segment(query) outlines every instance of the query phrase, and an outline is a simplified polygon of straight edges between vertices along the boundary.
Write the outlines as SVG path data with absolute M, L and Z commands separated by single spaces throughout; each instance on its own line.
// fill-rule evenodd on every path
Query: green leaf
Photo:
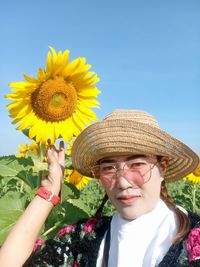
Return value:
M 7 235 L 11 229 L 23 212 L 25 208 L 26 202 L 26 197 L 21 194 L 17 192 L 10 192 L 0 199 L 0 245 L 2 244 L 5 239 Z
M 27 129 L 22 130 L 22 132 L 25 136 L 29 138 L 29 129 L 25 128 Z
M 26 202 L 26 196 L 25 196 L 19 192 L 8 192 L 4 197 L 0 198 L 0 210 L 5 210 L 7 211 L 9 209 L 17 209 L 19 210 L 24 209 Z
M 19 172 L 24 171 L 30 170 L 33 166 L 33 164 L 32 160 L 23 158 L 17 158 L 14 155 L 10 156 L 0 157 L 0 175 L 4 177 L 9 177 L 7 176 L 13 177 L 17 176 Z
M 21 179 L 22 180 L 28 185 L 32 188 L 34 188 L 38 187 L 38 185 L 40 181 L 39 175 L 34 175 L 33 176 L 32 171 L 22 171 L 17 174 L 17 178 Z
M 89 211 L 88 207 L 86 207 L 83 203 L 83 202 L 78 199 L 71 199 L 64 203 L 63 202 L 63 207 L 64 207 L 66 212 L 66 216 L 64 219 L 64 223 L 67 224 L 74 224 L 78 222 L 80 220 L 85 219 L 89 217 Z
M 33 168 L 34 172 L 45 171 L 46 171 L 47 175 L 48 173 L 48 164 L 46 162 L 42 162 L 38 159 L 35 160 L 34 158 L 34 170 Z
M 61 194 L 61 203 L 63 203 L 63 202 L 68 200 L 69 199 L 78 198 L 80 194 L 80 191 L 75 187 L 76 186 L 70 183 L 64 183 L 63 185 L 62 183 Z
M 66 169 L 71 169 L 72 167 L 72 160 L 70 155 L 67 155 L 66 158 L 66 164 L 65 165 Z
M 16 178 L 20 179 L 26 183 L 29 187 L 34 188 L 38 186 L 38 175 L 33 175 L 33 162 L 31 158 L 16 158 L 13 154 L 13 156 L 0 157 L 0 175 L 5 178 L 8 177 L 12 178 Z

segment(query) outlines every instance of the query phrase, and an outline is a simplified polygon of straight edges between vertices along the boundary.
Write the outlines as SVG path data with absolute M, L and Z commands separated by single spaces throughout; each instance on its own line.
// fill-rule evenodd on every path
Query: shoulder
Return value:
M 191 223 L 191 228 L 189 232 L 185 237 L 185 238 L 176 244 L 172 245 L 160 264 L 159 263 L 159 267 L 170 267 L 195 267 L 200 266 L 200 216 L 197 214 L 188 211 L 187 213 Z
M 59 230 L 55 236 L 55 240 L 63 242 L 65 241 L 69 241 L 71 245 L 74 241 L 77 243 L 77 241 L 82 242 L 83 240 L 87 240 L 88 241 L 94 239 L 96 240 L 104 236 L 106 230 L 109 228 L 111 220 L 112 217 L 103 217 L 99 219 L 93 218 L 94 217 L 79 221 L 77 224 L 73 225 L 66 225 L 61 229 Z
M 64 225 L 64 227 L 58 231 L 54 238 L 47 240 L 44 242 L 38 242 L 40 243 L 36 250 L 32 255 L 24 266 L 54 266 L 62 266 L 66 263 L 73 266 L 76 262 L 81 264 L 78 266 L 96 266 L 90 262 L 95 261 L 97 257 L 100 244 L 106 231 L 109 228 L 112 217 L 103 217 L 99 219 L 94 218 L 90 218 L 80 221 L 76 224 L 72 225 Z

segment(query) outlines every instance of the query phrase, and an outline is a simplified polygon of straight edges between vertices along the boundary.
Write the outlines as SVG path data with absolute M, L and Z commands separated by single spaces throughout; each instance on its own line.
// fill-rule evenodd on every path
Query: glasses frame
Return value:
M 131 161 L 133 160 L 126 160 L 124 161 L 117 161 L 112 163 L 115 170 L 115 173 L 113 175 L 114 178 L 113 179 L 112 177 L 110 182 L 112 182 L 112 180 L 116 182 L 118 176 L 118 172 L 123 171 L 123 173 L 125 173 L 124 169 L 127 165 L 126 163 Z M 151 172 L 154 167 L 158 164 L 158 161 L 157 158 L 155 162 L 153 162 L 146 160 L 149 165 L 153 164 L 151 165 L 153 166 L 149 166 L 149 170 L 142 174 L 138 171 L 139 174 L 142 178 L 148 173 L 150 172 L 149 178 L 148 179 L 144 181 L 142 185 L 148 182 L 151 178 Z M 93 175 L 94 178 L 102 181 L 101 175 L 98 177 L 95 176 L 94 168 L 98 168 L 100 169 L 101 164 L 97 164 L 99 165 L 93 165 L 95 166 L 91 167 L 91 171 Z M 130 181 L 125 175 L 122 176 L 130 183 L 134 186 Z M 121 163 L 124 163 L 123 167 L 120 168 L 119 166 L 116 166 Z M 136 172 L 138 172 L 137 171 L 133 171 Z M 99 173 L 100 175 L 100 170 Z M 153 160 L 152 158 L 151 160 Z M 137 185 L 136 183 L 135 185 Z

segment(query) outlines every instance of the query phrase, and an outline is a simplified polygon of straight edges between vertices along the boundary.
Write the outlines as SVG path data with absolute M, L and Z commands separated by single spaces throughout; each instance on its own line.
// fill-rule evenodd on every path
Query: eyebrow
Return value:
M 147 158 L 147 156 L 143 155 L 132 155 L 128 156 L 125 160 L 126 161 L 132 160 L 138 158 Z M 118 162 L 118 161 L 111 159 L 103 159 L 99 161 L 99 164 L 106 163 L 113 163 Z

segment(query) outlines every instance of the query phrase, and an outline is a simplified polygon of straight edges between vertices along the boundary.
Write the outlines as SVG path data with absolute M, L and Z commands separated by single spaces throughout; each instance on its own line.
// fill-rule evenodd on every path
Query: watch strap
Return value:
M 53 192 L 49 191 L 44 187 L 40 187 L 37 192 L 36 195 L 37 195 L 46 200 L 49 202 L 51 202 L 54 206 L 58 204 L 60 200 L 60 197 L 54 194 Z

